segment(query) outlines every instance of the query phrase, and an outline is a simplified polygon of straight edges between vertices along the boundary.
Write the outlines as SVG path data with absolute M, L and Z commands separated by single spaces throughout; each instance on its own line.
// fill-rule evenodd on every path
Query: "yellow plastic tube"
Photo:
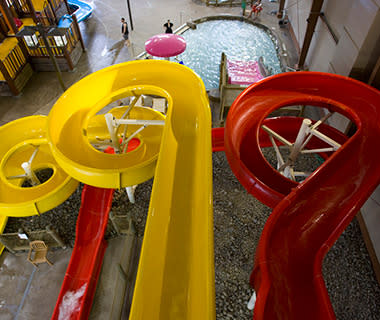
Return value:
M 13 121 L 1 127 L 0 128 L 0 138 L 2 142 L 0 145 L 0 215 L 19 217 L 29 216 L 39 214 L 47 211 L 55 207 L 65 201 L 76 189 L 79 183 L 70 177 L 56 164 L 46 139 L 46 132 L 47 116 L 30 116 Z M 52 176 L 45 182 L 39 185 L 32 187 L 22 187 L 23 178 L 15 179 L 9 178 L 20 175 L 25 173 L 22 168 L 22 164 L 30 159 L 37 147 L 38 151 L 32 163 L 32 170 L 35 171 L 48 168 L 52 170 Z
M 213 235 L 212 200 L 211 121 L 211 117 L 207 98 L 203 83 L 191 70 L 176 63 L 157 62 L 151 65 L 146 63 L 146 71 L 153 69 L 149 76 L 150 80 L 164 88 L 172 98 L 167 117 L 155 177 L 134 294 L 130 319 L 215 319 Z
M 151 170 L 151 163 L 157 164 L 150 204 L 131 311 L 130 319 L 197 319 L 215 319 L 215 313 L 212 195 L 211 122 L 211 115 L 205 88 L 200 78 L 188 68 L 177 63 L 165 61 L 144 60 L 125 63 L 101 70 L 81 80 L 66 91 L 53 108 L 49 116 L 48 138 L 58 163 L 68 172 L 75 177 L 83 177 L 95 185 L 107 184 L 110 188 L 124 185 L 120 176 L 131 174 L 136 176 L 148 177 L 144 169 Z M 108 155 L 108 161 L 86 146 L 88 125 L 92 116 L 104 106 L 131 93 L 160 95 L 168 100 L 168 112 L 163 132 L 158 160 L 151 157 L 139 164 L 137 160 L 118 160 L 124 155 Z
M 96 114 L 114 101 L 127 96 L 146 94 L 167 96 L 165 90 L 152 86 L 129 85 L 123 80 L 123 74 L 119 73 L 117 68 L 106 68 L 83 79 L 74 85 L 59 98 L 49 114 L 48 127 L 48 138 L 55 158 L 59 164 L 69 175 L 82 182 L 90 185 L 105 188 L 119 188 L 139 184 L 153 177 L 158 155 L 163 126 L 149 126 L 135 137 L 142 142 L 137 149 L 123 154 L 110 154 L 102 152 L 94 148 L 91 143 L 98 134 L 101 138 L 107 136 L 107 127 L 104 117 Z M 164 115 L 150 108 L 133 107 L 130 113 L 130 119 L 149 120 L 165 120 Z M 110 111 L 117 117 L 121 117 L 126 108 L 115 108 Z M 128 131 L 137 130 L 141 125 L 128 125 Z M 119 138 L 122 130 L 118 130 Z

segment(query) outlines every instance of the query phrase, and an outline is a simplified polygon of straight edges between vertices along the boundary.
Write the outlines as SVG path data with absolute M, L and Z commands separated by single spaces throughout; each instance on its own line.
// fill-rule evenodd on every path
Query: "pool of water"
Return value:
M 229 60 L 236 60 L 249 61 L 258 60 L 261 55 L 264 59 L 264 63 L 273 74 L 282 72 L 280 62 L 278 58 L 275 45 L 270 36 L 261 28 L 245 22 L 234 20 L 221 19 L 219 20 L 211 20 L 197 24 L 196 30 L 189 29 L 182 34 L 186 41 L 187 45 L 185 52 L 177 57 L 184 62 L 184 64 L 194 70 L 203 79 L 206 89 L 218 88 L 219 84 L 219 68 L 222 52 L 225 52 Z

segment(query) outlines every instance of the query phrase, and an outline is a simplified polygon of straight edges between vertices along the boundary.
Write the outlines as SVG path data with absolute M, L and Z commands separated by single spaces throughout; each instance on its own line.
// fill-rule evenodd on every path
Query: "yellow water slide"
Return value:
M 22 217 L 40 214 L 53 208 L 65 201 L 75 190 L 79 183 L 66 174 L 57 164 L 51 153 L 46 136 L 47 117 L 43 116 L 30 116 L 13 121 L 5 125 L 0 127 L 0 137 L 1 141 L 0 148 L 0 234 L 4 230 L 8 216 L 17 217 Z M 4 248 L 0 247 L 0 253 Z
M 1 127 L 0 128 L 0 137 L 2 142 L 0 146 L 0 209 L 1 215 L 16 217 L 24 217 L 39 214 L 48 211 L 61 203 L 69 197 L 78 186 L 78 182 L 66 174 L 57 164 L 51 153 L 46 136 L 46 131 L 47 117 L 43 116 L 30 116 L 13 121 Z M 49 175 L 46 179 L 33 183 L 30 178 L 30 174 L 31 176 L 38 179 L 40 171 L 48 171 L 43 175 Z
M 94 186 L 105 188 L 118 188 L 131 186 L 144 182 L 153 177 L 158 155 L 163 127 L 162 125 L 148 125 L 140 132 L 143 124 L 129 124 L 125 130 L 125 125 L 115 126 L 113 130 L 117 141 L 108 141 L 111 146 L 116 142 L 115 149 L 119 147 L 119 139 L 123 139 L 123 133 L 127 138 L 136 132 L 139 132 L 134 137 L 140 141 L 139 147 L 129 153 L 109 154 L 93 146 L 110 138 L 104 114 L 97 114 L 114 101 L 131 96 L 137 97 L 143 94 L 160 94 L 167 96 L 166 91 L 150 86 L 136 86 L 123 83 L 117 78 L 122 76 L 116 69 L 110 72 L 108 68 L 94 73 L 78 82 L 62 95 L 49 113 L 48 128 L 48 136 L 54 157 L 62 168 L 71 176 L 84 183 Z M 164 115 L 150 108 L 138 107 L 132 107 L 128 113 L 128 119 L 147 121 L 164 121 Z M 128 109 L 127 107 L 111 109 L 108 113 L 112 119 L 121 119 Z M 123 85 L 117 88 L 118 83 Z
M 128 62 L 98 71 L 83 79 L 67 90 L 56 103 L 49 115 L 48 126 L 48 139 L 55 158 L 61 167 L 72 176 L 85 183 L 101 187 L 116 188 L 127 186 L 155 175 L 133 300 L 130 319 L 215 319 L 212 199 L 211 117 L 206 91 L 200 78 L 188 68 L 175 62 L 149 60 Z M 142 94 L 165 97 L 168 103 L 168 112 L 162 134 L 157 126 L 149 126 L 136 136 L 140 141 L 139 147 L 126 154 L 105 154 L 93 147 L 92 141 L 106 139 L 106 131 L 101 138 L 96 126 L 102 119 L 93 120 L 97 112 L 114 101 L 132 95 L 136 97 Z M 152 111 L 148 116 L 153 122 L 162 120 L 162 115 Z M 149 148 L 162 136 L 158 155 Z M 113 145 L 124 136 L 116 129 Z M 141 110 L 135 108 L 137 113 L 131 116 L 139 119 Z M 111 112 L 111 123 L 119 116 Z M 143 132 L 148 129 L 152 131 L 144 137 Z

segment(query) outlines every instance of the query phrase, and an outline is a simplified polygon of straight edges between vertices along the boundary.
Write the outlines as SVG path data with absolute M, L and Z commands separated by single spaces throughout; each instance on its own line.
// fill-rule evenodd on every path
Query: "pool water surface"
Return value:
M 181 34 L 187 42 L 186 51 L 177 57 L 185 64 L 192 69 L 201 77 L 205 84 L 206 89 L 218 88 L 219 84 L 219 68 L 222 52 L 225 52 L 227 59 L 232 60 L 252 61 L 257 60 L 262 56 L 265 64 L 273 75 L 282 72 L 281 65 L 277 53 L 275 44 L 267 32 L 263 29 L 252 24 L 236 20 L 222 19 L 218 20 L 211 20 L 197 24 L 197 29 L 189 29 Z

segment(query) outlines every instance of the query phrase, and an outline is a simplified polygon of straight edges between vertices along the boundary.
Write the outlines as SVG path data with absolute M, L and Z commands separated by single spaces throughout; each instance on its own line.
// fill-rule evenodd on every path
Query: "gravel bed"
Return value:
M 252 312 L 245 307 L 252 293 L 249 284 L 249 277 L 252 269 L 255 250 L 262 230 L 271 210 L 247 193 L 235 177 L 229 167 L 224 153 L 213 153 L 214 223 L 215 253 L 215 271 L 216 309 L 217 319 L 252 319 Z
M 338 239 L 325 258 L 322 269 L 327 288 L 337 319 L 342 319 L 371 320 L 380 319 L 380 287 L 376 279 L 370 260 L 367 249 L 364 243 L 357 218 L 355 218 Z
M 299 154 L 297 157 L 293 167 L 294 171 L 305 172 L 309 172 L 309 173 L 313 172 L 323 163 L 324 159 L 316 154 Z M 261 150 L 263 150 L 263 154 L 265 158 L 272 167 L 276 169 L 277 167 L 277 162 L 275 152 L 273 148 L 265 148 Z M 290 154 L 290 151 L 288 147 L 282 147 L 282 145 L 279 149 L 284 161 L 286 162 Z M 302 182 L 306 178 L 301 176 L 295 176 L 297 182 Z
M 64 242 L 70 246 L 74 246 L 76 222 L 81 202 L 81 192 L 84 185 L 80 184 L 76 191 L 63 203 L 55 208 L 38 216 L 19 218 L 15 218 L 9 217 L 4 233 L 12 233 L 17 232 L 20 227 L 27 233 L 31 231 L 45 229 L 47 225 L 57 232 Z
M 216 303 L 217 319 L 252 319 L 252 313 L 245 307 L 252 291 L 248 284 L 249 278 L 253 265 L 254 252 L 266 220 L 272 210 L 265 206 L 248 194 L 240 185 L 230 170 L 224 153 L 217 153 L 213 155 L 214 177 L 214 209 L 215 243 Z M 337 318 L 341 320 L 363 319 L 380 319 L 380 287 L 376 280 L 367 250 L 362 237 L 358 222 L 354 219 L 328 253 L 323 264 L 323 272 L 328 290 Z M 300 170 L 315 169 L 320 163 L 320 158 L 310 157 L 304 158 L 304 163 L 299 166 Z M 263 151 L 267 160 L 274 166 L 274 153 L 269 148 Z
M 149 207 L 149 204 L 152 187 L 153 179 L 151 179 L 143 183 L 138 186 L 135 191 L 135 197 L 136 201 L 135 204 L 130 203 L 125 190 L 118 190 L 115 192 L 112 207 L 112 211 L 116 214 L 124 214 L 128 213 L 131 217 L 138 237 L 142 237 L 144 233 L 146 219 Z
M 84 184 L 80 184 L 76 191 L 63 203 L 55 208 L 39 216 L 35 216 L 22 218 L 9 218 L 4 233 L 11 233 L 18 232 L 20 227 L 27 233 L 34 230 L 44 229 L 49 225 L 57 232 L 64 242 L 70 246 L 74 246 L 76 222 L 81 204 L 81 195 Z M 153 179 L 152 179 L 136 187 L 135 196 L 137 200 L 135 204 L 131 204 L 128 199 L 125 189 L 115 190 L 112 205 L 112 211 L 116 214 L 122 215 L 128 213 L 132 218 L 135 223 L 136 231 L 138 236 L 142 236 L 144 231 L 147 211 L 149 206 L 149 202 Z M 105 238 L 108 239 L 118 236 L 109 222 Z
M 217 319 L 252 319 L 252 312 L 246 308 L 246 304 L 252 292 L 248 282 L 253 265 L 254 253 L 262 230 L 271 210 L 247 193 L 234 176 L 229 167 L 224 153 L 214 153 L 213 158 L 214 217 L 215 257 L 216 301 L 216 309 Z M 356 219 L 355 218 L 327 255 L 323 265 L 323 272 L 332 303 L 338 319 L 380 319 L 380 288 L 375 278 L 366 248 L 363 241 Z M 27 231 L 42 229 L 47 225 L 51 225 L 60 235 L 66 243 L 73 245 L 75 237 L 75 225 L 80 205 L 80 200 L 82 184 L 71 197 L 58 207 L 40 216 L 25 218 L 10 218 L 5 231 L 10 232 L 16 232 L 20 227 Z M 143 237 L 152 184 L 152 179 L 138 186 L 135 193 L 136 199 L 136 204 L 131 204 L 127 199 L 125 190 L 117 190 L 114 195 L 112 211 L 117 214 L 130 214 L 134 222 L 138 237 Z M 307 167 L 315 167 L 317 159 L 309 158 Z M 110 227 L 106 237 L 115 237 L 114 231 Z M 265 151 L 266 156 L 272 163 L 273 153 Z

